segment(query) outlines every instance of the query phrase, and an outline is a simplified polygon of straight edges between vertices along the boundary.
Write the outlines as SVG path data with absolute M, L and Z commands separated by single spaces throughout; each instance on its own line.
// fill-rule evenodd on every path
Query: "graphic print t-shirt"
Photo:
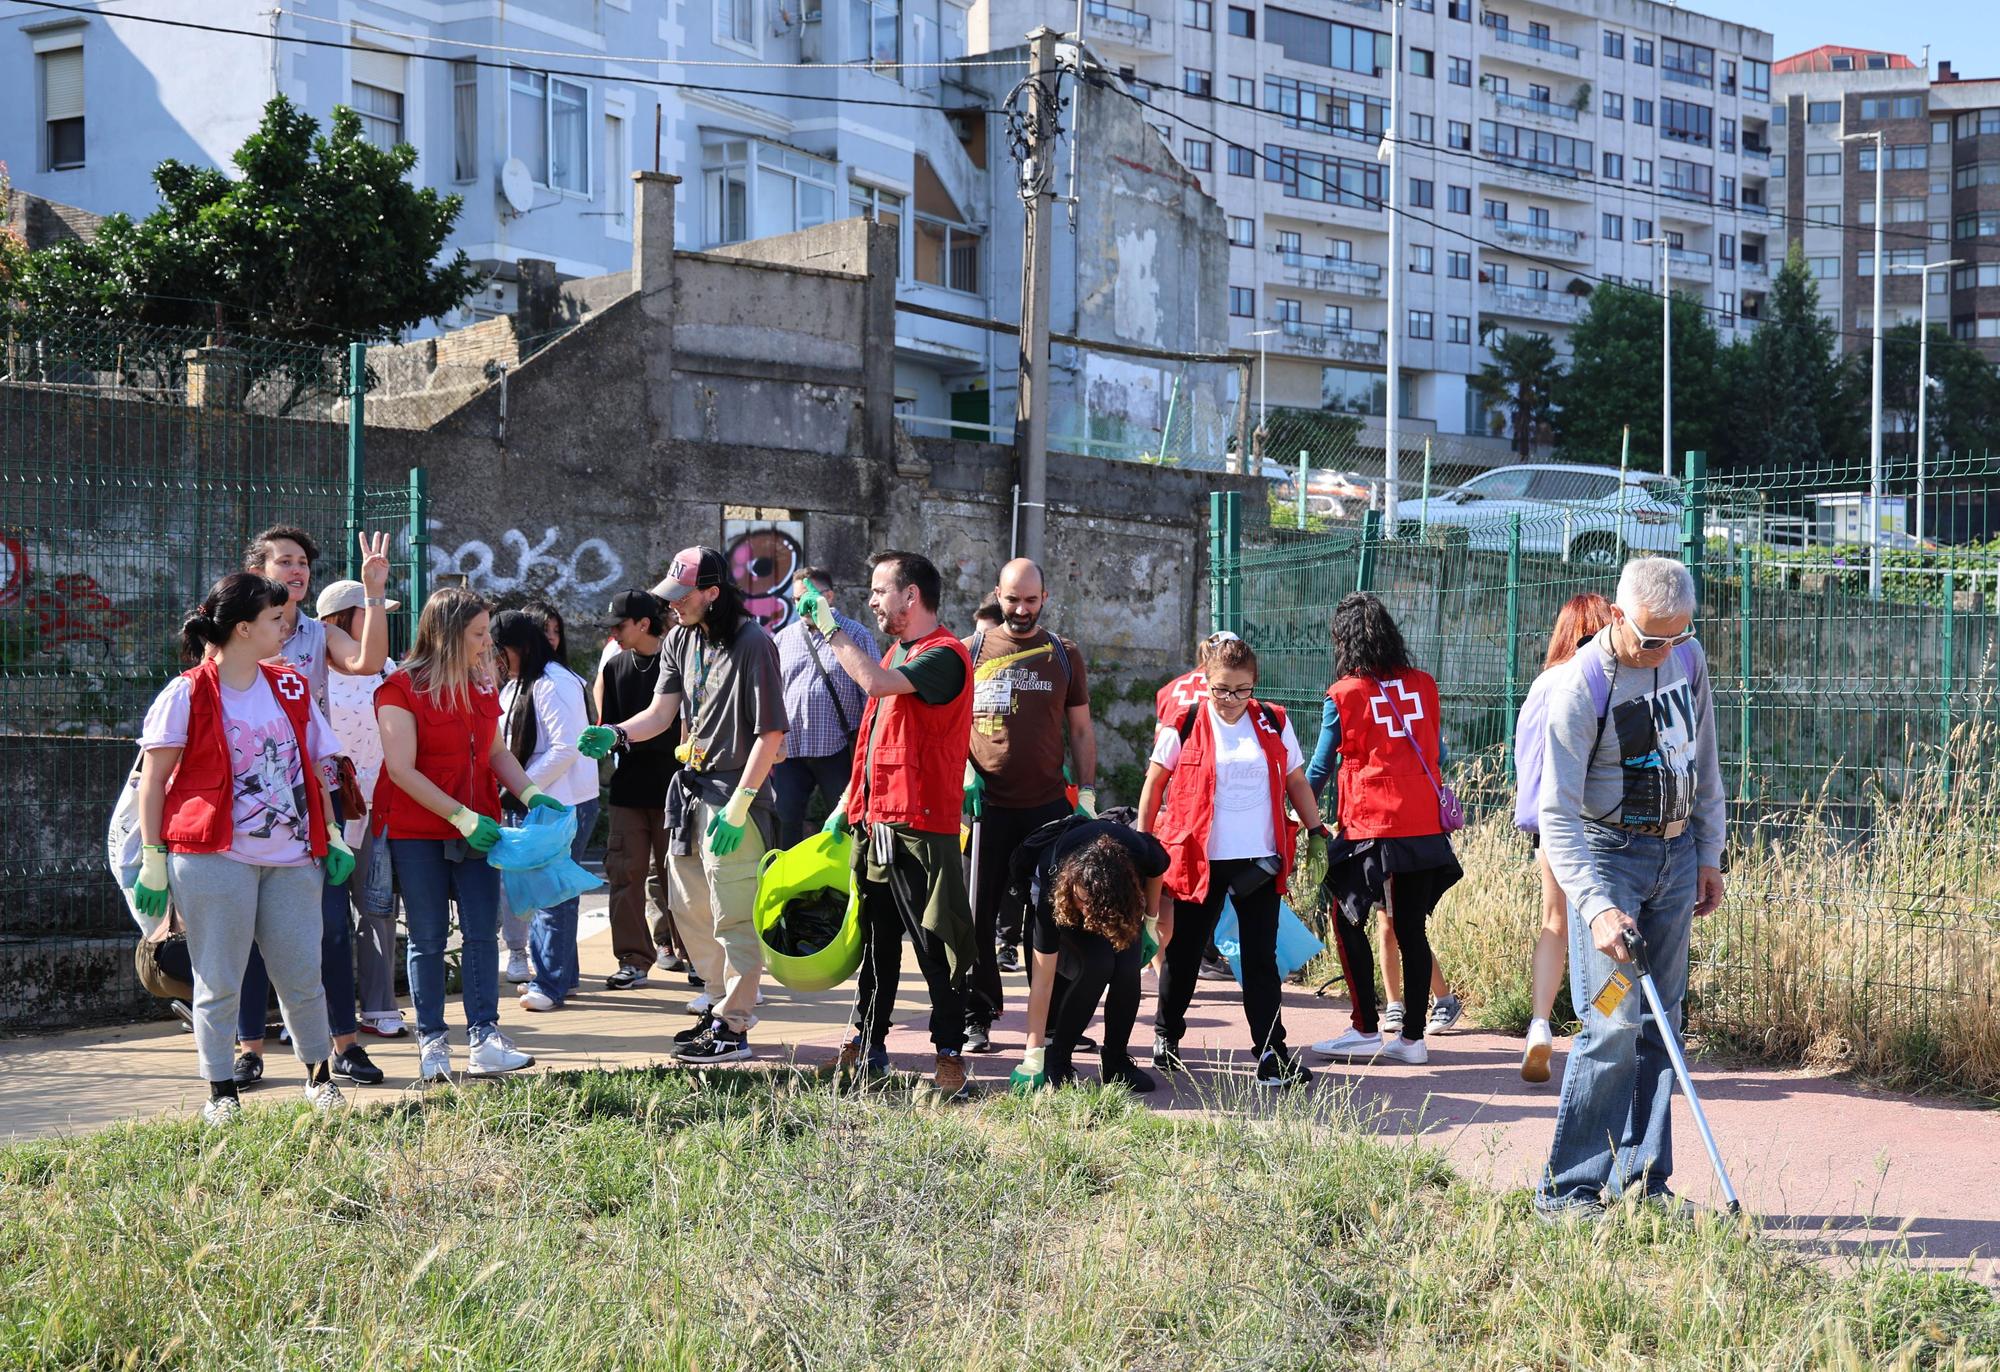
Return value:
M 1032 808 L 1062 800 L 1066 785 L 1063 774 L 1068 710 L 1090 703 L 1086 667 L 1078 646 L 1065 638 L 1060 658 L 1047 631 L 1039 628 L 1023 639 L 1003 627 L 987 630 L 980 642 L 980 658 L 974 670 L 974 715 L 970 745 L 971 761 L 987 779 L 987 803 L 1008 808 Z
M 224 731 L 230 748 L 233 783 L 233 839 L 225 855 L 242 863 L 263 866 L 301 866 L 311 863 L 308 794 L 292 726 L 262 674 L 247 691 L 220 686 Z M 142 733 L 142 750 L 184 747 L 188 736 L 190 682 L 177 676 L 149 707 Z M 307 744 L 314 757 L 324 757 L 338 750 L 332 731 L 316 703 L 311 705 Z

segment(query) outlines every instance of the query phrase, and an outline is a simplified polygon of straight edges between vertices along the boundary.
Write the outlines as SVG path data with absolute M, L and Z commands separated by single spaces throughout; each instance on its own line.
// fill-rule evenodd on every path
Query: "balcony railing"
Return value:
M 1488 32 L 1498 41 L 1573 59 L 1580 57 L 1580 50 L 1577 46 L 1545 36 L 1512 29 L 1495 23 L 1489 17 L 1481 20 Z
M 1484 220 L 1489 229 L 1498 236 L 1509 241 L 1550 248 L 1572 254 L 1581 252 L 1583 234 L 1576 231 L 1489 216 Z
M 1558 104 L 1551 101 L 1536 100 L 1506 92 L 1495 92 L 1494 97 L 1497 104 L 1504 108 L 1575 122 L 1579 121 L 1579 110 L 1573 105 Z
M 1740 260 L 1737 269 L 1742 276 L 1763 277 L 1768 276 L 1768 265 L 1764 262 L 1758 261 Z
M 1383 331 L 1306 321 L 1301 319 L 1274 319 L 1269 322 L 1277 327 L 1288 344 L 1296 350 L 1363 360 L 1380 359 L 1386 337 Z
M 1710 75 L 1662 59 L 1660 69 L 1663 80 L 1709 89 L 1713 85 Z
M 1712 189 L 1690 181 L 1684 181 L 1663 177 L 1658 180 L 1658 187 L 1660 194 L 1681 200 L 1705 204 L 1712 203 Z
M 1286 267 L 1292 269 L 1299 284 L 1317 289 L 1353 294 L 1376 295 L 1383 291 L 1383 267 L 1376 263 L 1325 255 L 1314 255 L 1274 246 L 1271 253 Z
M 1573 322 L 1581 317 L 1586 307 L 1584 299 L 1565 291 L 1509 284 L 1496 284 L 1489 287 L 1491 312 L 1563 322 Z
M 1759 144 L 1754 144 L 1746 140 L 1742 145 L 1742 155 L 1749 157 L 1768 159 L 1771 155 L 1771 149 L 1767 146 Z
M 1142 37 L 1150 37 L 1152 21 L 1149 15 L 1125 6 L 1109 3 L 1105 0 L 1086 0 L 1086 16 L 1112 23 L 1125 25 L 1137 30 Z
M 1713 258 L 1710 253 L 1682 248 L 1670 248 L 1667 253 L 1671 262 L 1676 267 L 1706 270 L 1712 268 Z
M 1480 144 L 1481 152 L 1496 162 L 1511 168 L 1544 174 L 1569 180 L 1577 180 L 1585 174 L 1581 169 L 1521 156 L 1491 137 L 1483 137 Z
M 1744 200 L 1739 207 L 1741 213 L 1756 217 L 1766 217 L 1769 212 L 1767 206 L 1761 203 Z

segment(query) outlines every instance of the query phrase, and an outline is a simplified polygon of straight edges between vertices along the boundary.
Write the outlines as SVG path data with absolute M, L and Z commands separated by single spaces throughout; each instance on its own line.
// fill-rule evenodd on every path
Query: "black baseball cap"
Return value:
M 637 589 L 627 589 L 612 596 L 608 611 L 609 622 L 612 626 L 624 621 L 658 620 L 664 616 L 664 607 L 660 600 L 648 591 Z
M 727 568 L 722 552 L 710 547 L 696 546 L 684 549 L 675 555 L 668 575 L 653 587 L 653 594 L 669 602 L 677 601 L 693 591 L 721 585 L 726 578 Z

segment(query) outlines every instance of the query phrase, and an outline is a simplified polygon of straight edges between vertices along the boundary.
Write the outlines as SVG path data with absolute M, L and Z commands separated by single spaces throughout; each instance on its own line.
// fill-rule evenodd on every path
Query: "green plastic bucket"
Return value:
M 818 833 L 789 850 L 767 852 L 761 863 L 753 920 L 768 972 L 779 982 L 792 990 L 821 991 L 841 985 L 858 971 L 864 951 L 858 904 L 851 876 L 851 839 L 846 835 Z M 816 953 L 800 956 L 783 954 L 772 947 L 764 936 L 783 914 L 786 904 L 798 897 L 829 889 L 849 892 L 846 918 L 834 940 Z

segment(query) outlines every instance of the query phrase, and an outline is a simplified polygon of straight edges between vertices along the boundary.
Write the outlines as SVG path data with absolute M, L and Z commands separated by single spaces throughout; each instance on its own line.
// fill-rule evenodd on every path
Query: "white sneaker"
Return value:
M 505 1035 L 494 1028 L 472 1046 L 469 1057 L 468 1075 L 479 1077 L 492 1077 L 523 1069 L 534 1064 L 533 1057 L 515 1049 Z
M 1411 1040 L 1399 1037 L 1384 1040 L 1379 1056 L 1387 1059 L 1413 1065 L 1420 1065 L 1428 1062 L 1428 1048 L 1425 1040 Z
M 765 1000 L 764 992 L 760 989 L 757 993 L 754 1003 L 756 1005 L 762 1005 Z
M 389 1038 L 399 1038 L 405 1036 L 408 1030 L 400 1010 L 393 1010 L 363 1017 L 359 1025 L 361 1031 L 380 1037 Z
M 1463 1011 L 1462 1000 L 1455 994 L 1447 994 L 1436 999 L 1431 1009 L 1427 1031 L 1433 1033 L 1451 1029 L 1460 1019 Z
M 697 1016 L 707 1015 L 714 1005 L 711 996 L 704 992 L 690 1001 L 687 1007 L 687 1013 Z
M 1379 1025 L 1381 1033 L 1390 1037 L 1400 1036 L 1405 1022 L 1406 1009 L 1403 1002 L 1391 1000 L 1385 1004 L 1381 1013 Z
M 1545 1083 L 1551 1078 L 1550 1061 L 1552 1054 L 1552 1033 L 1548 1020 L 1538 1018 L 1531 1021 L 1527 1034 L 1526 1045 L 1520 1071 L 1523 1080 L 1532 1083 Z
M 345 1105 L 345 1098 L 338 1085 L 330 1079 L 321 1083 L 308 1082 L 304 1088 L 304 1099 L 319 1114 L 329 1114 Z
M 1383 1037 L 1380 1033 L 1368 1034 L 1351 1027 L 1338 1037 L 1314 1043 L 1311 1047 L 1313 1052 L 1329 1057 L 1371 1057 L 1383 1050 Z
M 531 1012 L 548 1012 L 559 1008 L 551 998 L 534 986 L 530 985 L 520 992 L 519 1003 L 523 1010 Z
M 443 1033 L 423 1042 L 420 1057 L 420 1081 L 424 1084 L 449 1084 L 452 1073 L 450 1046 L 448 1038 Z
M 534 973 L 528 957 L 525 951 L 510 951 L 506 959 L 503 975 L 506 980 L 514 984 L 520 984 L 532 980 Z
M 213 1097 L 205 1102 L 200 1113 L 203 1124 L 210 1126 L 223 1126 L 235 1121 L 241 1116 L 242 1108 L 237 1096 Z

